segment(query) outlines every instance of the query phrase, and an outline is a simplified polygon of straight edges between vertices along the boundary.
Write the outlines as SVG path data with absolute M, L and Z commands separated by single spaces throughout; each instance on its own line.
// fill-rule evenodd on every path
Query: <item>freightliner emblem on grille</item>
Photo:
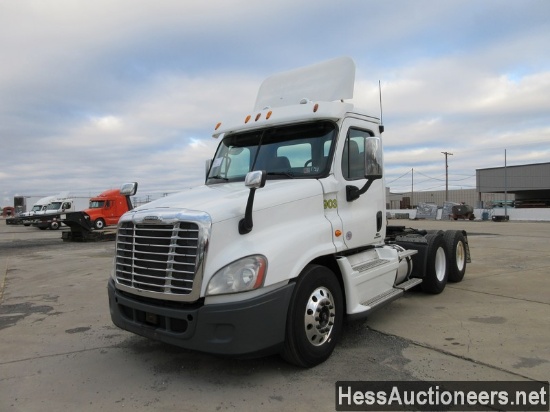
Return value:
M 145 216 L 143 220 L 145 222 L 149 221 L 150 222 L 157 222 L 161 220 L 159 216 Z

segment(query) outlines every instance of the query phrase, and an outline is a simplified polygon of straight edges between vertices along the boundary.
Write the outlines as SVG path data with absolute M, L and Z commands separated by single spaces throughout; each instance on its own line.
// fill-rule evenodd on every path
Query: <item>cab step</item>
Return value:
M 403 296 L 405 291 L 410 289 L 419 284 L 422 283 L 422 279 L 414 278 L 406 281 L 366 301 L 360 304 L 368 308 L 365 312 L 365 315 Z
M 403 290 L 404 291 L 408 290 L 422 283 L 422 279 L 418 278 L 412 278 L 408 280 L 395 286 L 395 288 L 398 288 Z
M 367 306 L 371 308 L 375 308 L 384 303 L 390 302 L 390 301 L 394 300 L 403 295 L 403 290 L 401 289 L 393 288 L 376 296 L 372 298 L 367 301 L 360 303 L 364 306 Z
M 370 260 L 366 262 L 362 262 L 356 265 L 352 266 L 352 269 L 356 272 L 363 272 L 386 264 L 390 262 L 390 261 L 386 259 L 381 259 L 380 258 L 376 259 Z

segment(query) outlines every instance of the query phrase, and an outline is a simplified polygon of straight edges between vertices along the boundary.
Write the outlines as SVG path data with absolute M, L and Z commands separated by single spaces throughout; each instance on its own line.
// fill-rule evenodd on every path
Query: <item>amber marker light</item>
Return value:
M 258 113 L 255 118 L 255 121 L 258 121 L 260 119 L 261 115 L 261 113 Z
M 342 233 L 340 230 L 336 230 L 335 232 L 335 236 L 338 237 L 339 237 L 343 234 Z
M 251 115 L 247 115 L 245 119 L 245 124 L 249 122 L 251 118 Z
M 269 111 L 266 115 L 266 120 L 270 119 L 271 115 L 272 115 L 272 111 Z
M 319 105 L 320 104 L 316 103 L 313 108 L 313 111 L 314 113 L 318 111 Z
M 215 130 L 218 130 L 220 127 L 222 123 L 220 122 L 218 122 L 215 127 Z

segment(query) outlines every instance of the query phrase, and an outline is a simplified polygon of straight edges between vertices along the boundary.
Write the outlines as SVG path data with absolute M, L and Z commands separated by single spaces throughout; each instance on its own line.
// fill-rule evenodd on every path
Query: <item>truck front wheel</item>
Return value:
M 312 367 L 325 361 L 332 353 L 341 334 L 344 309 L 342 293 L 340 284 L 333 272 L 324 266 L 314 265 L 307 265 L 298 280 L 292 297 L 288 313 L 286 329 L 286 336 L 282 356 L 286 361 L 301 367 Z
M 105 223 L 103 219 L 100 218 L 94 221 L 94 229 L 99 230 L 104 228 L 105 227 Z

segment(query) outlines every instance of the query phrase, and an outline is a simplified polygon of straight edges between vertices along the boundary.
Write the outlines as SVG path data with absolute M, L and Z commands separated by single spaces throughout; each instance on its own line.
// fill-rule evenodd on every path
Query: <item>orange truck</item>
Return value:
M 90 198 L 90 207 L 81 212 L 68 213 L 60 216 L 62 222 L 66 225 L 70 227 L 71 231 L 62 233 L 63 240 L 96 240 L 104 235 L 99 230 L 107 226 L 116 225 L 122 215 L 133 208 L 130 197 L 136 194 L 138 183 L 136 182 L 124 184 L 120 189 L 111 189 L 103 192 L 97 196 Z
M 82 211 L 86 214 L 91 226 L 95 229 L 99 230 L 107 226 L 116 225 L 120 217 L 127 211 L 132 209 L 132 205 L 128 196 L 121 193 L 120 189 L 111 189 L 103 192 L 97 196 L 90 198 L 90 204 L 89 209 Z

